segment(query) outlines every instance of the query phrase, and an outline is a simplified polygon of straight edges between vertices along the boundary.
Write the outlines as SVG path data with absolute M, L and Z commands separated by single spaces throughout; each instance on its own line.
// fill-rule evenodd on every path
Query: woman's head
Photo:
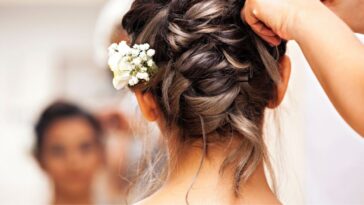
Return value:
M 229 139 L 232 134 L 239 137 L 241 143 L 238 149 L 233 151 L 226 159 L 222 167 L 231 162 L 238 164 L 235 174 L 235 188 L 238 189 L 241 182 L 245 182 L 259 163 L 266 159 L 266 149 L 263 139 L 262 127 L 265 108 L 273 108 L 279 104 L 282 99 L 287 86 L 290 69 L 289 61 L 285 54 L 285 42 L 278 47 L 271 47 L 258 38 L 250 28 L 241 21 L 240 11 L 246 1 L 240 0 L 135 0 L 129 12 L 124 16 L 122 24 L 125 30 L 129 33 L 132 43 L 148 43 L 157 51 L 154 59 L 160 70 L 147 85 L 142 85 L 134 88 L 143 113 L 150 120 L 162 119 L 163 130 L 176 133 L 168 138 L 174 137 L 178 143 L 186 145 L 196 140 L 201 140 L 207 135 L 206 141 Z M 213 139 L 209 136 L 218 136 Z
M 35 126 L 36 138 L 35 154 L 41 166 L 47 173 L 54 182 L 56 189 L 70 196 L 76 196 L 89 192 L 94 175 L 98 168 L 101 158 L 101 146 L 100 142 L 101 134 L 101 128 L 97 120 L 91 114 L 72 104 L 60 102 L 58 102 L 51 105 L 44 110 Z

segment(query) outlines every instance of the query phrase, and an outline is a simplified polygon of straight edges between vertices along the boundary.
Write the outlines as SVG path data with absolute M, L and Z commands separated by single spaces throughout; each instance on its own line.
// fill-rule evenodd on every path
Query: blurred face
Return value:
M 69 118 L 61 119 L 52 124 L 45 133 L 40 159 L 42 166 L 54 181 L 57 190 L 69 195 L 75 195 L 89 192 L 95 172 L 97 171 L 101 157 L 101 151 L 96 139 L 95 132 L 89 123 L 84 119 L 77 117 L 73 117 Z

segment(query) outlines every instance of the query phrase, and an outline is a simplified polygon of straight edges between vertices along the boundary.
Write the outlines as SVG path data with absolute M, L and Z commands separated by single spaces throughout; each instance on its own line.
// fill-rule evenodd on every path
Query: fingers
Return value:
M 245 23 L 246 23 L 251 27 L 253 31 L 263 39 L 273 46 L 278 46 L 281 42 L 281 38 L 277 35 L 269 28 L 262 22 L 261 22 L 253 12 L 258 13 L 257 12 L 251 9 L 247 8 L 246 4 L 243 9 L 241 11 L 241 17 Z
M 273 46 L 276 46 L 280 44 L 281 42 L 281 38 L 274 33 L 271 29 L 266 26 L 261 22 L 256 22 L 255 24 L 251 25 L 250 25 L 253 31 L 263 39 Z

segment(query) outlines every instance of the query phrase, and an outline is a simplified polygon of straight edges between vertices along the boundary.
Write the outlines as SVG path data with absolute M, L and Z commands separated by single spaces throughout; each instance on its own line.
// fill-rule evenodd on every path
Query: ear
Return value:
M 291 70 L 291 65 L 290 58 L 286 55 L 284 55 L 279 61 L 279 69 L 281 77 L 281 81 L 277 84 L 277 95 L 275 99 L 269 102 L 268 106 L 267 107 L 271 109 L 273 109 L 279 106 L 283 100 L 286 92 L 287 91 L 288 83 L 290 78 Z
M 157 108 L 157 104 L 153 95 L 149 92 L 144 93 L 140 90 L 136 90 L 135 93 L 139 106 L 144 117 L 149 121 L 155 121 L 157 120 L 159 116 Z

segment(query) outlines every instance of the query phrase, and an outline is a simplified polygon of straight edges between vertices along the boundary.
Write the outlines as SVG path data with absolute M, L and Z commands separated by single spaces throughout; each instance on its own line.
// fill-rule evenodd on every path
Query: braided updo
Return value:
M 148 43 L 157 51 L 154 59 L 160 70 L 154 78 L 141 89 L 152 92 L 155 97 L 163 114 L 168 127 L 178 128 L 178 139 L 181 143 L 215 134 L 221 139 L 229 138 L 233 132 L 240 136 L 241 146 L 227 157 L 222 167 L 231 162 L 237 162 L 234 188 L 237 193 L 240 185 L 246 181 L 260 162 L 266 161 L 266 148 L 263 138 L 262 128 L 264 111 L 270 101 L 274 100 L 276 96 L 276 85 L 280 80 L 278 60 L 285 52 L 285 41 L 278 47 L 271 47 L 256 36 L 249 26 L 245 25 L 240 18 L 240 11 L 245 2 L 244 0 L 135 0 L 130 10 L 123 18 L 122 25 L 131 37 L 131 43 Z

